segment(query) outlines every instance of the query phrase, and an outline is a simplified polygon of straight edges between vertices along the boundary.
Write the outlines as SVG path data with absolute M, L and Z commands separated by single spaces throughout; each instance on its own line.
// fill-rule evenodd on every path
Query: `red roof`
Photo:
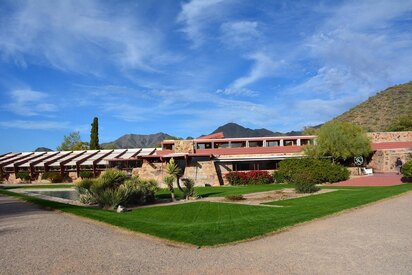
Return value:
M 212 134 L 199 137 L 199 139 L 221 139 L 225 138 L 224 134 L 223 132 L 220 132 Z
M 410 142 L 388 142 L 376 143 L 372 143 L 372 149 L 375 150 L 394 149 L 412 148 L 412 141 L 408 141 Z

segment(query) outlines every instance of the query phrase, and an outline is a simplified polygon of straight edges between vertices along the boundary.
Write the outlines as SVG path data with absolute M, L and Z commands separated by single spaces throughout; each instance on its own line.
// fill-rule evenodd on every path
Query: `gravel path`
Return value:
M 134 233 L 129 233 L 111 227 L 57 212 L 42 210 L 33 205 L 15 200 L 8 197 L 0 196 L 0 274 L 249 274 L 412 274 L 412 192 L 404 195 L 336 216 L 302 225 L 281 233 L 257 240 L 214 248 L 206 248 L 178 247 Z

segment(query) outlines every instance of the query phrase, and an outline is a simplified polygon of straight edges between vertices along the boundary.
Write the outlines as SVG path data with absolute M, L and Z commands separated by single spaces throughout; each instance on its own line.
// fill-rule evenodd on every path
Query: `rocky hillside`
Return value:
M 102 148 L 116 148 L 120 149 L 127 148 L 149 148 L 159 146 L 160 142 L 167 138 L 170 138 L 170 135 L 160 132 L 162 133 L 150 134 L 146 135 L 134 134 L 128 134 L 124 135 L 113 142 L 101 144 Z
M 295 131 L 286 133 L 274 132 L 264 128 L 258 129 L 254 129 L 246 128 L 242 126 L 235 123 L 228 123 L 224 125 L 219 127 L 214 131 L 210 134 L 218 133 L 219 132 L 223 132 L 225 137 L 227 138 L 250 137 L 260 137 L 269 136 L 300 135 L 301 133 L 302 132 L 297 132 Z
M 368 131 L 386 131 L 389 127 L 399 116 L 403 116 L 408 114 L 412 114 L 412 82 L 410 82 L 405 84 L 394 86 L 378 93 L 367 100 L 339 116 L 335 118 L 337 120 L 351 122 L 359 125 Z

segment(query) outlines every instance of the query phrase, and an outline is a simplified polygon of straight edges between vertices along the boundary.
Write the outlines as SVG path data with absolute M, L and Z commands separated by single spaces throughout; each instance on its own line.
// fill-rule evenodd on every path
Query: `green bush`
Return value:
M 29 182 L 31 179 L 30 174 L 27 172 L 19 172 L 17 173 L 16 174 L 16 179 L 20 179 L 24 182 Z
M 94 176 L 93 172 L 91 171 L 80 171 L 79 176 L 83 179 L 89 178 L 93 178 Z
M 191 197 L 195 197 L 195 191 L 194 187 L 195 183 L 193 179 L 189 178 L 184 178 L 182 179 L 183 185 L 183 193 L 185 198 L 188 199 Z
M 151 202 L 155 200 L 155 194 L 158 189 L 156 180 L 142 180 L 137 177 L 128 178 L 126 174 L 123 172 L 115 170 L 107 170 L 110 172 L 102 175 L 96 179 L 90 179 L 86 178 L 77 183 L 76 187 L 80 195 L 80 202 L 90 204 L 95 203 L 99 205 L 100 207 L 108 209 L 113 209 L 120 205 L 133 205 Z
M 46 172 L 42 174 L 42 179 L 45 180 L 49 180 L 53 183 L 57 183 L 62 182 L 63 179 L 60 173 L 58 172 Z
M 319 184 L 328 182 L 332 183 L 347 180 L 349 177 L 349 171 L 345 167 L 338 164 L 334 164 L 328 160 L 324 160 L 309 158 L 305 158 L 301 159 L 290 159 L 281 161 L 279 165 L 279 169 L 277 170 L 278 178 L 283 176 L 286 181 L 292 183 L 301 182 L 303 181 L 309 183 L 315 184 Z
M 405 178 L 412 179 L 412 160 L 408 161 L 403 165 L 401 170 L 402 174 Z
M 272 174 L 273 182 L 278 183 L 284 183 L 286 181 L 285 176 L 281 173 L 279 171 L 275 170 Z
M 319 187 L 311 183 L 303 182 L 298 182 L 296 183 L 295 184 L 295 188 L 296 192 L 301 193 L 313 193 L 319 191 L 320 189 Z
M 156 180 L 152 179 L 142 179 L 138 181 L 138 187 L 141 192 L 142 192 L 145 204 L 146 203 L 155 201 L 155 193 L 159 190 L 158 183 Z
M 226 200 L 235 201 L 245 200 L 244 196 L 240 194 L 228 194 L 230 195 L 226 195 L 225 198 Z

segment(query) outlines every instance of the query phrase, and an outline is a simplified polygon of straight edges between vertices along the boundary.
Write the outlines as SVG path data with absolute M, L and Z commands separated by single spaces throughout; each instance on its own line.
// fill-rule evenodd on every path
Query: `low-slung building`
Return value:
M 168 161 L 173 158 L 182 170 L 183 176 L 193 178 L 197 185 L 221 185 L 226 184 L 224 175 L 231 171 L 267 170 L 271 171 L 276 170 L 280 161 L 289 158 L 298 158 L 304 156 L 303 150 L 306 145 L 316 143 L 316 136 L 293 136 L 238 138 L 225 138 L 222 133 L 219 133 L 191 140 L 164 140 L 161 144 L 161 148 L 142 148 L 107 150 L 62 151 L 58 152 L 34 152 L 12 153 L 0 155 L 0 171 L 3 178 L 8 182 L 16 182 L 16 172 L 29 172 L 33 181 L 40 180 L 43 173 L 52 171 L 59 172 L 66 180 L 76 180 L 80 175 L 80 171 L 91 171 L 96 177 L 107 168 L 115 168 L 124 170 L 131 174 L 138 175 L 143 178 L 154 178 L 161 183 L 166 174 L 165 167 Z M 363 165 L 373 168 L 375 172 L 388 172 L 395 171 L 395 161 L 398 156 L 404 161 L 412 159 L 412 132 L 388 132 L 383 133 L 369 133 L 372 143 L 373 155 Z M 352 168 L 351 171 L 354 175 L 360 169 Z

